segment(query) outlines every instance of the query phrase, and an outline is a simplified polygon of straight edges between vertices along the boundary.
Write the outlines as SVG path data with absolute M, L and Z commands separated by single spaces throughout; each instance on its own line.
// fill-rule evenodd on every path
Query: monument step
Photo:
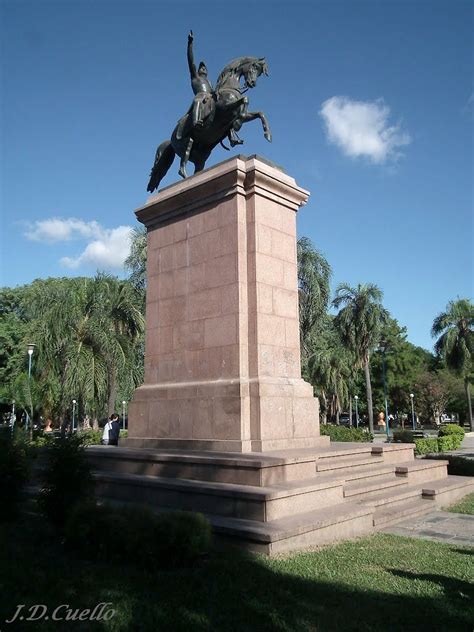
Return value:
M 388 506 L 390 505 L 397 506 L 411 500 L 422 498 L 422 485 L 409 485 L 407 484 L 403 486 L 382 490 L 377 494 L 372 494 L 367 498 L 360 499 L 360 502 L 368 506 L 376 507 Z
M 433 504 L 428 500 L 424 499 L 420 496 L 416 499 L 407 501 L 401 504 L 393 505 L 383 505 L 375 510 L 373 520 L 374 527 L 383 527 L 394 524 L 407 517 L 421 515 L 429 512 L 433 510 Z
M 264 487 L 167 478 L 115 472 L 96 472 L 94 473 L 98 496 L 122 500 L 135 500 L 152 505 L 248 519 L 265 522 L 315 509 L 340 504 L 343 500 L 343 482 L 339 480 L 319 480 L 314 477 L 308 480 L 287 482 L 283 484 Z
M 372 456 L 372 454 L 366 455 L 365 453 L 361 456 L 357 455 L 352 457 L 318 458 L 316 465 L 316 471 L 321 472 L 338 471 L 336 472 L 343 474 L 348 471 L 353 471 L 357 468 L 358 471 L 364 469 L 369 469 L 375 465 L 384 463 L 383 456 L 378 455 Z
M 332 543 L 340 540 L 357 537 L 372 532 L 373 526 L 373 509 L 354 503 L 339 505 L 316 510 L 263 523 L 253 521 L 209 516 L 210 521 L 219 540 L 225 544 L 229 543 L 242 546 L 248 550 L 272 555 Z
M 474 492 L 474 477 L 470 477 L 449 475 L 444 479 L 437 480 L 427 483 L 423 483 L 422 490 L 423 498 L 429 499 L 435 502 L 437 507 L 446 507 L 465 495 Z
M 447 475 L 447 471 L 448 461 L 440 460 L 428 460 L 418 459 L 405 463 L 396 464 L 395 469 L 396 477 L 405 478 L 411 483 L 422 483 L 428 481 L 433 481 L 439 479 L 446 479 Z
M 91 466 L 96 470 L 101 470 L 152 476 L 197 480 L 255 486 L 264 486 L 288 481 L 308 479 L 316 474 L 316 451 L 290 451 L 289 455 L 276 453 L 222 453 L 206 451 L 190 451 L 143 449 L 102 446 L 88 447 L 86 453 Z
M 349 482 L 344 485 L 344 497 L 355 499 L 367 498 L 378 494 L 383 490 L 391 488 L 407 486 L 407 480 L 390 475 L 383 475 L 372 479 L 364 479 L 360 481 Z

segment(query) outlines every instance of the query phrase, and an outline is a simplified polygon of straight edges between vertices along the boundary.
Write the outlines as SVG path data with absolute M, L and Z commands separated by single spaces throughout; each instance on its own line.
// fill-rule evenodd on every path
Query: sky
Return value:
M 272 129 L 273 143 L 265 141 L 259 121 L 246 124 L 239 133 L 245 144 L 229 153 L 217 147 L 206 166 L 211 166 L 235 154 L 259 154 L 278 164 L 312 195 L 298 214 L 298 235 L 309 237 L 333 266 L 332 290 L 340 283 L 375 283 L 384 291 L 384 305 L 406 330 L 410 342 L 432 350 L 430 331 L 434 317 L 458 297 L 473 297 L 473 134 L 474 112 L 473 63 L 473 2 L 460 0 L 290 1 L 229 2 L 77 0 L 47 1 L 0 0 L 1 61 L 0 286 L 16 286 L 52 276 L 93 275 L 101 269 L 123 276 L 131 229 L 137 225 L 133 211 L 145 203 L 148 178 L 157 145 L 167 138 L 193 99 L 186 59 L 187 33 L 193 29 L 196 60 L 205 59 L 212 82 L 229 60 L 239 56 L 266 56 L 270 75 L 260 77 L 256 88 L 247 93 L 251 109 L 265 111 Z M 179 180 L 177 159 L 160 186 L 166 186 Z

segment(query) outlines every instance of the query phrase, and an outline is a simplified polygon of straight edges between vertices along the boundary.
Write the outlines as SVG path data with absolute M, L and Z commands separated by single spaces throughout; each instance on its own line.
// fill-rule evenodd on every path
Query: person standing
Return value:
M 120 430 L 119 416 L 115 413 L 110 416 L 104 428 L 103 434 L 101 442 L 104 445 L 118 445 Z

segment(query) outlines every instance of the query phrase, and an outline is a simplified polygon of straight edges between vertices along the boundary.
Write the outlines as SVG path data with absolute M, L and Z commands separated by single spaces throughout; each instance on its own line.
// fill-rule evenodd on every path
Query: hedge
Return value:
M 320 435 L 330 436 L 331 441 L 342 442 L 372 442 L 374 437 L 369 431 L 364 429 L 339 426 L 332 424 L 322 424 L 320 427 Z

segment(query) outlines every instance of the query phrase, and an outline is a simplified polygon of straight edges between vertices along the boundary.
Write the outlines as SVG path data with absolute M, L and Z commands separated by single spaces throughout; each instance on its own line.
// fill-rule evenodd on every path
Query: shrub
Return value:
M 415 446 L 415 454 L 421 455 L 438 452 L 438 438 L 423 438 L 414 440 Z
M 93 445 L 100 445 L 103 433 L 103 430 L 95 430 L 92 429 L 83 431 L 77 433 L 77 435 L 81 437 L 84 446 Z
M 372 442 L 374 437 L 368 430 L 357 428 L 350 428 L 343 426 L 339 426 L 331 424 L 322 424 L 320 427 L 320 434 L 323 435 L 330 436 L 331 441 L 344 442 Z
M 405 430 L 401 429 L 403 430 L 397 430 L 393 431 L 393 440 L 396 442 L 409 443 L 413 443 L 414 440 L 413 431 L 409 430 Z
M 81 435 L 70 435 L 57 438 L 48 449 L 48 461 L 42 477 L 44 484 L 39 500 L 39 505 L 47 517 L 57 526 L 62 527 L 75 504 L 93 496 L 93 481 L 89 466 L 84 456 L 84 441 Z
M 452 440 L 452 448 L 447 449 L 458 449 L 462 443 L 465 433 L 464 429 L 460 426 L 456 424 L 447 424 L 440 427 L 438 434 L 439 438 L 445 438 L 450 437 Z
M 207 520 L 200 514 L 185 512 L 173 512 L 157 515 L 146 508 L 112 508 L 88 502 L 76 506 L 70 515 L 65 528 L 65 542 L 68 547 L 74 549 L 86 557 L 103 561 L 130 564 L 148 568 L 181 566 L 192 562 L 209 550 L 211 538 L 211 528 Z
M 10 427 L 7 432 L 2 432 L 0 438 L 0 522 L 4 522 L 15 519 L 17 517 L 23 489 L 29 477 L 30 465 L 29 453 L 26 442 L 20 434 L 16 433 L 13 437 Z
M 439 452 L 443 452 L 451 450 L 458 446 L 456 444 L 456 440 L 454 436 L 442 436 L 437 438 L 438 444 L 438 450 Z

